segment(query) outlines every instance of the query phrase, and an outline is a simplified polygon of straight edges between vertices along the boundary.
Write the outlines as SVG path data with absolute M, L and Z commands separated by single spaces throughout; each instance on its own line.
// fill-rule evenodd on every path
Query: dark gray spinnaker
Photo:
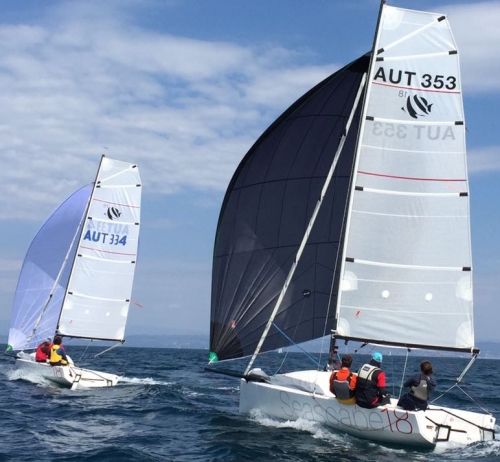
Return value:
M 310 90 L 285 111 L 261 136 L 242 160 L 227 189 L 217 227 L 213 264 L 210 349 L 213 360 L 233 359 L 253 354 L 280 294 L 305 232 L 343 134 L 362 79 L 369 67 L 369 55 L 365 55 L 335 73 Z M 340 262 L 338 258 L 352 173 L 357 130 L 351 129 L 348 133 L 337 167 L 308 241 L 277 315 L 260 351 L 265 352 L 289 345 L 291 341 L 299 343 L 329 335 L 324 326 L 333 326 L 335 301 L 329 298 L 337 292 Z M 352 127 L 359 126 L 360 106 L 355 113 Z

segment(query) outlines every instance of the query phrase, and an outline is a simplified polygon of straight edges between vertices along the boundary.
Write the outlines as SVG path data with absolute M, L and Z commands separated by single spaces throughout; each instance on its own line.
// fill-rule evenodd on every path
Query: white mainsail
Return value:
M 103 157 L 81 235 L 58 326 L 58 332 L 65 336 L 119 341 L 124 339 L 125 330 L 137 257 L 140 217 L 141 183 L 138 169 L 136 165 Z
M 345 245 L 342 290 L 338 300 L 336 331 L 339 337 L 400 345 L 423 346 L 450 349 L 470 349 L 474 347 L 472 308 L 472 266 L 469 223 L 469 200 L 465 150 L 465 129 L 457 49 L 447 20 L 440 14 L 412 11 L 384 6 L 375 48 L 377 54 L 372 63 L 355 168 Z

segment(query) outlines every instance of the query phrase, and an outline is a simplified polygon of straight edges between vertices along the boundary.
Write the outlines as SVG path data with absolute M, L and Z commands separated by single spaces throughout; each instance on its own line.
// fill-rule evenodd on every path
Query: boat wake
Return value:
M 277 428 L 291 428 L 310 433 L 315 438 L 317 438 L 330 441 L 346 443 L 345 435 L 340 435 L 333 433 L 326 429 L 317 422 L 312 421 L 300 418 L 294 421 L 289 420 L 285 421 L 276 420 L 262 414 L 261 410 L 253 409 L 250 415 L 252 419 L 265 426 Z
M 450 449 L 450 448 L 443 449 L 438 446 L 436 448 L 432 453 L 435 454 L 445 455 L 447 460 L 478 460 L 482 459 L 493 460 L 497 460 L 500 455 L 500 440 L 498 437 L 493 440 L 479 443 L 469 446 L 463 447 L 463 446 Z
M 154 385 L 169 386 L 174 385 L 172 384 L 174 383 L 170 382 L 159 381 L 152 378 L 136 378 L 120 377 L 119 380 L 118 385 Z
M 12 381 L 19 380 L 23 380 L 45 387 L 50 386 L 54 386 L 53 382 L 45 378 L 36 372 L 19 369 L 14 369 L 5 372 L 7 379 Z

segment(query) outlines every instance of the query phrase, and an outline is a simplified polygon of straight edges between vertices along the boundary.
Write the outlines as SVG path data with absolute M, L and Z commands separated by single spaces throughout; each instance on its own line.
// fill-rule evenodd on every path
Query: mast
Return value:
M 335 318 L 331 336 L 328 363 L 327 367 L 332 368 L 337 354 L 338 347 L 336 344 L 336 338 L 335 334 L 337 329 L 338 317 L 339 295 L 342 289 L 342 277 L 344 270 L 345 261 L 344 257 L 346 249 L 346 238 L 350 221 L 350 215 L 349 211 L 351 207 L 357 168 L 359 149 L 359 145 L 364 127 L 364 123 L 366 114 L 366 103 L 369 97 L 369 82 L 362 101 L 362 114 L 360 118 L 359 129 L 356 142 L 355 155 L 355 159 L 353 163 L 352 170 L 351 181 L 349 191 L 349 199 L 347 205 L 347 219 L 345 225 L 345 229 L 342 235 L 342 250 L 340 254 L 341 258 L 339 283 L 336 301 Z M 384 6 L 387 0 L 381 0 L 380 3 L 378 16 L 372 46 L 368 71 L 368 83 L 372 74 L 373 63 L 375 63 L 378 46 L 379 28 Z
M 96 175 L 91 193 L 88 201 L 87 206 L 83 215 L 83 219 L 81 224 L 79 234 L 78 232 L 77 246 L 78 246 L 82 236 L 85 222 L 89 211 L 90 205 L 94 196 L 95 190 L 97 186 L 97 180 L 99 177 L 99 175 L 105 155 L 102 154 L 99 166 Z M 58 333 L 59 325 L 63 308 L 67 298 L 68 290 L 73 274 L 75 262 L 77 256 L 75 252 L 72 264 L 65 292 L 60 311 L 56 329 L 55 335 Z

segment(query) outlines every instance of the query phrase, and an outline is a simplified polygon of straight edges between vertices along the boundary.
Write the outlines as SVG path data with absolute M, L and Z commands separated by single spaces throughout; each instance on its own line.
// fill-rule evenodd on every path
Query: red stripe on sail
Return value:
M 362 174 L 372 176 L 383 177 L 388 178 L 408 180 L 419 181 L 424 181 L 447 182 L 466 182 L 466 179 L 454 179 L 436 178 L 432 178 L 412 177 L 402 176 L 383 174 L 376 173 L 363 171 L 358 171 L 358 174 Z
M 427 89 L 410 87 L 397 85 L 383 83 L 377 82 L 373 82 L 372 81 L 373 85 L 377 85 L 395 88 L 408 90 L 425 92 L 438 93 L 457 94 L 461 94 L 461 92 L 459 91 L 440 90 L 434 89 Z

